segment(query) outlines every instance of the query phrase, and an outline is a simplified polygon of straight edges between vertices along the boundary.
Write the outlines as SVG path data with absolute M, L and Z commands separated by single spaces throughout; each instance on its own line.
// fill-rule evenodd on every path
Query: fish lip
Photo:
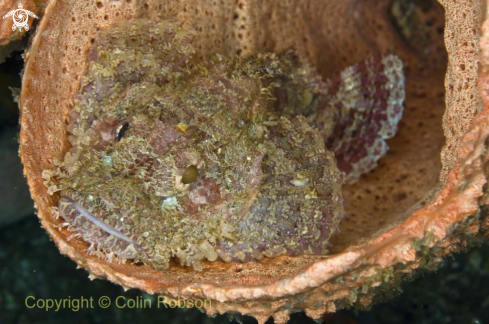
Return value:
M 60 203 L 65 202 L 71 204 L 83 217 L 91 222 L 100 228 L 104 231 L 137 247 L 140 247 L 140 245 L 124 234 L 110 225 L 107 224 L 102 220 L 93 214 L 71 198 L 63 195 L 60 199 Z

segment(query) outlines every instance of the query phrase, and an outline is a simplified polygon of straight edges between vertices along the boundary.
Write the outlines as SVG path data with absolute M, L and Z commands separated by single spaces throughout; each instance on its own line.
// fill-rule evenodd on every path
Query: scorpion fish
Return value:
M 356 182 L 361 175 L 372 170 L 388 149 L 385 140 L 394 136 L 403 111 L 404 79 L 401 60 L 392 54 L 379 55 L 349 67 L 330 79 L 323 80 L 313 67 L 290 51 L 279 54 L 264 53 L 241 57 L 225 57 L 219 54 L 206 61 L 198 59 L 192 44 L 195 33 L 169 21 L 130 20 L 118 23 L 99 35 L 88 52 L 87 68 L 75 97 L 67 129 L 71 146 L 63 161 L 56 161 L 56 169 L 43 172 L 50 194 L 60 194 L 59 204 L 55 209 L 69 230 L 89 244 L 88 251 L 110 260 L 142 262 L 158 270 L 167 269 L 171 264 L 202 269 L 202 261 L 249 262 L 282 255 L 295 256 L 305 254 L 327 255 L 331 236 L 339 231 L 340 221 L 345 215 L 342 185 Z

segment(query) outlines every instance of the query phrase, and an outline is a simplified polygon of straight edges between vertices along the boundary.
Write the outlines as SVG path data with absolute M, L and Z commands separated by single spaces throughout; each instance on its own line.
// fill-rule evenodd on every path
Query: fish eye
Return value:
M 121 140 L 128 129 L 130 125 L 129 126 L 129 122 L 125 122 L 117 127 L 116 132 L 116 137 L 117 141 L 119 141 Z
M 194 165 L 189 165 L 184 171 L 182 175 L 182 179 L 181 180 L 183 184 L 189 184 L 195 181 L 197 178 L 199 174 L 199 172 L 198 168 Z

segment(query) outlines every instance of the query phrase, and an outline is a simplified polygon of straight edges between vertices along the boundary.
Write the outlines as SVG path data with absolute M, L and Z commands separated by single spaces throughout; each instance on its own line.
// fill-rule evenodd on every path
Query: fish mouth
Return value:
M 149 250 L 140 243 L 134 239 L 130 233 L 122 227 L 119 227 L 115 224 L 110 224 L 99 217 L 74 199 L 67 196 L 62 196 L 59 201 L 58 206 L 61 215 L 81 237 L 86 242 L 92 245 L 90 250 L 95 247 L 96 250 L 100 250 L 107 253 L 113 253 L 124 259 L 142 260 L 146 259 L 150 259 L 150 255 Z
M 80 215 L 100 228 L 104 231 L 110 234 L 131 244 L 138 245 L 134 241 L 120 231 L 115 228 L 104 222 L 72 199 L 68 197 L 64 196 L 60 198 L 60 203 L 64 203 L 71 204 L 74 209 L 78 211 Z

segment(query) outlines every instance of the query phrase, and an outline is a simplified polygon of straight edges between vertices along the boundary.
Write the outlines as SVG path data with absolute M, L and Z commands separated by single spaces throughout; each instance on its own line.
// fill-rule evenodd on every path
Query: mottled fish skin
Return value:
M 326 148 L 334 153 L 336 158 L 338 167 L 345 175 L 344 184 L 350 184 L 355 183 L 361 175 L 374 169 L 378 160 L 388 152 L 388 146 L 385 140 L 394 136 L 397 130 L 398 123 L 402 116 L 405 91 L 403 68 L 402 62 L 396 55 L 380 55 L 349 67 L 333 77 L 323 82 L 313 71 L 309 73 L 309 82 L 296 83 L 297 78 L 284 77 L 283 82 L 284 86 L 277 89 L 277 112 L 281 115 L 290 117 L 300 115 L 305 116 L 309 124 L 318 129 L 324 138 Z
M 344 181 L 352 182 L 371 168 L 385 151 L 369 149 L 393 134 L 402 110 L 402 65 L 395 56 L 383 56 L 352 67 L 336 79 L 323 81 L 310 65 L 302 62 L 292 54 L 260 54 L 244 58 L 226 58 L 219 56 L 208 62 L 197 63 L 191 43 L 193 33 L 171 22 L 134 20 L 120 23 L 101 33 L 89 52 L 87 70 L 75 99 L 68 130 L 72 147 L 55 171 L 45 171 L 46 184 L 51 192 L 60 191 L 59 213 L 74 231 L 90 244 L 92 253 L 143 262 L 157 269 L 166 269 L 172 260 L 200 271 L 204 260 L 240 261 L 245 262 L 281 255 L 327 254 L 330 236 L 338 231 L 339 223 L 345 214 L 341 189 Z M 105 223 L 93 222 L 94 217 Z

